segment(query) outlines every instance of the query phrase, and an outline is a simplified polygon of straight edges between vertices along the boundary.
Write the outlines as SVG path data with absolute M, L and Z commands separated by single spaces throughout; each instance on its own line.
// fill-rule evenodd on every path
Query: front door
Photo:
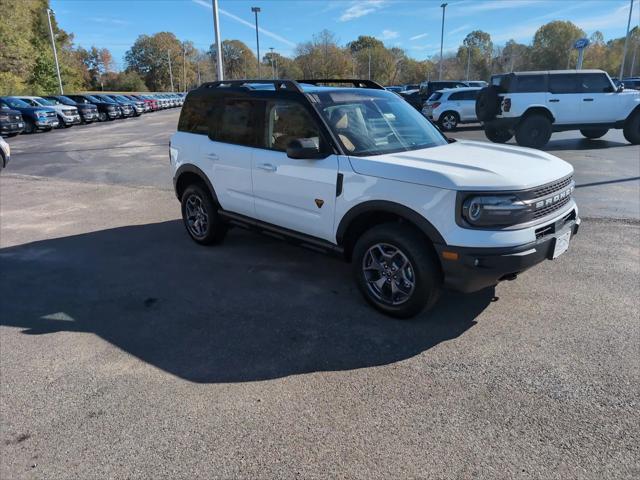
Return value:
M 275 100 L 266 103 L 264 114 L 264 137 L 262 141 L 263 149 L 256 149 L 253 158 L 253 193 L 257 218 L 265 222 L 330 241 L 334 240 L 333 230 L 338 166 L 338 157 L 332 154 L 322 159 L 306 160 L 288 158 L 286 148 L 290 141 L 297 138 L 308 138 L 313 140 L 324 149 L 319 127 L 306 108 L 300 103 L 290 100 Z
M 614 122 L 618 119 L 616 115 L 619 111 L 617 107 L 616 102 L 618 96 L 608 76 L 604 73 L 584 73 L 579 75 L 581 82 L 582 93 L 581 114 L 584 123 L 607 123 Z

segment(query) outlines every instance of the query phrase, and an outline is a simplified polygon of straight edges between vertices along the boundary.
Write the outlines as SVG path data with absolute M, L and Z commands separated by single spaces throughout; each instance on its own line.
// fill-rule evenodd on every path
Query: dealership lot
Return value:
M 166 111 L 144 118 L 11 139 L 12 161 L 0 179 L 1 344 L 2 366 L 1 478 L 50 478 L 163 477 L 323 477 L 636 478 L 639 473 L 640 416 L 638 410 L 640 284 L 640 147 L 627 145 L 619 131 L 610 131 L 602 140 L 584 140 L 577 131 L 554 135 L 546 150 L 571 162 L 576 170 L 576 197 L 585 223 L 568 253 L 492 290 L 468 296 L 447 294 L 434 311 L 411 322 L 390 320 L 370 310 L 356 293 L 347 263 L 241 230 L 233 230 L 223 247 L 203 248 L 191 243 L 179 219 L 179 205 L 172 191 L 168 159 L 168 142 L 179 112 Z M 482 130 L 466 126 L 452 137 L 485 140 Z

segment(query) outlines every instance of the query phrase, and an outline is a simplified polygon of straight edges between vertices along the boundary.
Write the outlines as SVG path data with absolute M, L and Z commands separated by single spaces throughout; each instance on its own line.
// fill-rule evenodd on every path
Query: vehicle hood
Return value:
M 542 151 L 528 148 L 474 141 L 459 140 L 453 143 L 414 151 L 393 153 L 368 157 L 349 157 L 353 170 L 359 174 L 454 190 L 517 190 L 530 188 L 546 184 L 573 173 L 573 166 L 559 158 Z
M 28 106 L 30 107 L 12 107 L 13 109 L 18 110 L 23 113 L 34 113 L 38 111 L 46 111 L 55 113 L 55 109 L 54 109 L 50 107 L 46 107 L 42 106 L 34 107 Z
M 21 115 L 21 112 L 12 108 L 13 109 L 0 109 L 0 113 L 11 115 Z

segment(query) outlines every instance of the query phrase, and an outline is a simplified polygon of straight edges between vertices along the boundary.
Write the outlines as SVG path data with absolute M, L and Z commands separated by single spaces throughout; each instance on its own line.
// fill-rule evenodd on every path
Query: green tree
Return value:
M 224 40 L 222 43 L 222 50 L 224 73 L 226 79 L 235 79 L 256 78 L 257 74 L 257 58 L 249 47 L 244 43 L 238 40 Z M 209 49 L 209 53 L 215 65 L 217 61 L 216 47 L 214 43 Z
M 138 73 L 152 91 L 168 91 L 171 85 L 170 78 L 169 59 L 171 59 L 171 70 L 174 80 L 174 89 L 178 84 L 183 46 L 174 34 L 169 32 L 160 32 L 152 35 L 141 35 L 126 53 L 125 58 L 128 70 Z
M 532 64 L 538 69 L 544 70 L 563 69 L 575 67 L 577 59 L 577 51 L 572 47 L 576 40 L 585 37 L 585 32 L 574 24 L 568 21 L 554 21 L 544 25 L 537 30 L 534 37 L 531 54 Z

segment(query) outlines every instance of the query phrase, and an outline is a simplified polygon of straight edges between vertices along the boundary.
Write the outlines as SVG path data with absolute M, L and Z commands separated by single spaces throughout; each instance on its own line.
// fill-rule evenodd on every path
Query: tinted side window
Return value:
M 449 100 L 456 101 L 467 99 L 465 98 L 465 94 L 468 92 L 457 92 L 455 93 L 450 94 L 449 99 Z
M 613 91 L 612 85 L 606 75 L 602 74 L 582 74 L 581 76 L 582 91 L 586 93 L 600 93 L 609 92 Z
M 549 75 L 549 90 L 551 93 L 560 94 L 581 93 L 581 86 L 579 80 L 579 75 L 571 74 L 557 74 L 553 75 Z
M 218 141 L 249 146 L 255 146 L 257 138 L 256 126 L 255 103 L 249 100 L 236 100 L 230 99 L 225 102 L 221 110 L 218 120 L 218 125 L 213 139 Z
M 270 149 L 281 151 L 286 151 L 287 147 L 292 140 L 299 138 L 310 138 L 314 140 L 316 145 L 320 146 L 320 131 L 317 124 L 306 109 L 300 103 L 284 100 L 267 103 L 265 127 L 266 127 L 264 142 L 260 145 Z
M 547 75 L 522 75 L 516 77 L 517 79 L 515 88 L 515 92 L 521 93 L 526 92 L 547 92 Z
M 178 125 L 178 131 L 207 135 L 209 131 L 208 123 L 208 119 L 213 103 L 210 98 L 192 95 L 188 97 L 183 106 Z

